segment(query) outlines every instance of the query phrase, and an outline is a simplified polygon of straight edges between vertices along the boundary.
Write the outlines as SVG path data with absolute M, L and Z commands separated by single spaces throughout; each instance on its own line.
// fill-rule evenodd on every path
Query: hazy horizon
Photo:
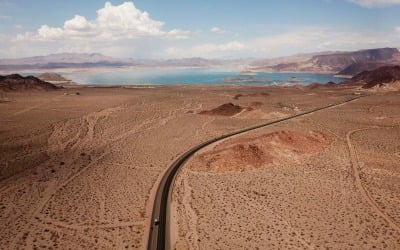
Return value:
M 360 51 L 374 49 L 393 48 L 391 47 L 382 47 L 380 48 L 373 47 L 369 48 L 355 50 L 334 50 L 336 51 L 331 50 L 319 51 L 312 52 L 296 53 L 287 55 L 267 57 L 251 57 L 225 58 L 210 57 L 194 56 L 190 57 L 158 58 L 147 58 L 141 57 L 137 58 L 133 57 L 113 56 L 101 53 L 101 52 L 87 52 L 82 53 L 76 52 L 66 52 L 52 53 L 30 56 L 12 57 L 8 57 L 0 58 L 0 60 L 5 60 L 22 59 L 38 57 L 46 57 L 64 55 L 89 55 L 87 56 L 94 55 L 108 57 L 119 60 L 152 60 L 156 61 L 171 60 L 199 59 L 212 60 L 247 60 L 270 59 L 274 59 L 282 57 L 292 57 L 305 55 L 316 54 L 342 53 Z M 400 51 L 398 47 L 397 49 Z
M 400 22 L 397 17 L 400 10 L 400 0 L 310 0 L 298 2 L 282 1 L 254 1 L 250 4 L 240 0 L 232 1 L 222 0 L 217 2 L 205 1 L 200 3 L 171 1 L 161 3 L 154 1 L 90 1 L 81 2 L 76 0 L 65 2 L 44 1 L 36 2 L 21 0 L 12 1 L 0 0 L 0 58 L 18 58 L 63 53 L 100 53 L 104 55 L 119 58 L 162 59 L 189 58 L 198 57 L 214 59 L 270 58 L 307 53 L 329 51 L 351 51 L 365 49 L 387 47 L 398 47 L 400 43 Z

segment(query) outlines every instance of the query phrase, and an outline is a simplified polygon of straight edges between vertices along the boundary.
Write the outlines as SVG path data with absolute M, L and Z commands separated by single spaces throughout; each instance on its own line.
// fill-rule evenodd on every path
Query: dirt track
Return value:
M 177 229 L 173 243 L 177 249 L 356 249 L 397 249 L 400 244 L 400 233 L 398 229 L 400 199 L 399 195 L 400 179 L 398 160 L 400 128 L 396 124 L 400 123 L 399 94 L 395 92 L 370 96 L 356 102 L 268 128 L 237 138 L 229 140 L 201 152 L 190 161 L 177 178 L 173 198 L 173 226 Z M 283 130 L 293 135 L 310 133 L 317 131 L 333 138 L 333 142 L 320 150 L 307 154 L 298 154 L 308 147 L 299 137 L 291 136 L 291 145 L 304 145 L 305 147 L 287 147 L 277 139 L 272 139 L 269 135 L 279 133 Z M 246 149 L 247 142 L 254 148 L 258 147 L 262 152 Z M 244 145 L 240 154 L 234 150 L 240 143 Z M 268 151 L 268 143 L 274 144 L 273 148 Z M 264 142 L 256 138 L 270 138 Z
M 151 192 L 157 180 L 175 158 L 201 141 L 262 122 L 272 114 L 289 115 L 349 98 L 353 91 L 310 90 L 303 88 L 275 88 L 227 86 L 160 87 L 152 89 L 120 89 L 116 88 L 67 90 L 74 94 L 78 90 L 82 95 L 65 95 L 61 92 L 13 94 L 8 97 L 11 101 L 0 104 L 0 229 L 0 248 L 43 248 L 104 249 L 116 248 L 143 249 L 147 240 L 146 226 L 150 216 L 149 212 Z M 336 204 L 326 204 L 325 196 L 312 197 L 304 186 L 316 187 L 330 195 L 339 192 L 352 207 L 360 209 L 362 216 L 371 212 L 355 193 L 347 191 L 350 187 L 346 161 L 333 158 L 323 150 L 322 154 L 332 162 L 327 165 L 322 161 L 311 161 L 312 167 L 295 169 L 301 173 L 309 173 L 309 178 L 288 180 L 293 174 L 288 166 L 272 166 L 254 171 L 245 171 L 239 174 L 225 173 L 220 186 L 209 186 L 215 176 L 206 172 L 196 174 L 189 172 L 188 179 L 182 182 L 191 193 L 187 194 L 178 189 L 177 194 L 184 197 L 184 205 L 188 211 L 187 221 L 200 221 L 190 226 L 186 236 L 194 235 L 211 250 L 218 239 L 211 238 L 219 235 L 220 218 L 233 215 L 229 212 L 238 209 L 251 213 L 257 218 L 264 218 L 294 229 L 294 240 L 300 240 L 300 246 L 331 246 L 318 240 L 311 240 L 310 231 L 301 227 L 313 223 L 322 239 L 330 233 L 329 226 L 316 223 L 335 217 L 320 217 L 316 214 L 309 214 L 313 209 L 304 210 L 296 198 L 285 193 L 295 190 L 303 197 L 318 202 L 319 207 L 329 208 Z M 346 128 L 346 132 L 358 128 L 367 127 L 372 118 L 377 125 L 383 125 L 396 119 L 398 95 L 391 96 L 378 96 L 366 103 L 352 104 L 351 109 L 346 111 L 352 117 L 364 117 L 363 126 Z M 340 128 L 345 123 L 332 109 L 329 113 L 333 118 L 327 124 L 325 115 L 313 115 L 299 121 L 302 132 L 321 131 L 335 139 L 331 147 L 337 150 L 336 155 L 346 159 L 347 149 L 343 132 Z M 204 222 L 207 218 L 201 206 L 208 204 L 208 198 L 198 202 L 203 194 L 234 201 L 236 208 L 226 207 L 228 214 L 217 214 L 212 221 L 215 232 L 208 241 L 204 234 Z M 391 188 L 377 186 L 379 179 L 365 179 L 361 173 L 362 180 L 375 200 L 380 197 L 379 204 L 384 203 L 386 212 L 394 218 L 397 197 L 396 192 L 385 195 Z M 201 110 L 211 110 L 225 103 L 231 102 L 245 108 L 255 102 L 263 104 L 232 117 L 197 115 Z M 295 217 L 296 213 L 290 213 L 276 204 L 275 191 L 283 193 L 278 200 L 282 204 L 289 201 L 288 209 L 294 202 L 302 214 L 311 216 L 300 222 Z M 387 173 L 391 173 L 390 178 L 397 178 L 395 169 L 370 169 L 367 174 L 375 176 L 376 171 L 381 179 Z M 250 217 L 232 227 L 241 226 L 243 233 L 253 229 L 248 223 L 261 224 Z M 269 230 L 261 223 L 264 234 L 259 236 L 278 240 L 283 238 Z M 397 234 L 376 218 L 368 218 L 368 227 L 382 223 L 387 233 Z M 226 232 L 221 244 L 232 237 L 239 247 L 244 238 Z M 352 135 L 352 142 L 358 151 L 364 145 L 375 145 L 370 143 L 363 143 L 360 147 L 357 133 Z M 391 238 L 386 235 L 381 239 L 389 246 L 393 246 L 397 236 Z M 236 199 L 243 199 L 243 195 L 254 200 L 243 207 Z M 248 191 L 236 189 L 243 186 L 242 180 L 251 180 L 246 186 Z M 363 112 L 364 108 L 375 106 L 371 115 Z M 342 236 L 356 238 L 360 235 L 351 230 L 348 236 Z M 211 207 L 206 209 L 213 217 L 215 210 Z M 366 158 L 362 150 L 357 152 L 359 157 Z M 283 240 L 289 243 L 291 231 Z M 364 232 L 364 225 L 353 224 Z M 233 98 L 239 94 L 244 95 L 238 101 Z M 259 96 L 253 94 L 257 92 L 270 94 Z M 255 209 L 261 205 L 266 208 L 262 211 Z M 289 126 L 285 125 L 284 130 L 294 130 Z M 325 181 L 323 186 L 319 186 L 318 180 Z M 346 213 L 339 204 L 338 211 Z M 275 176 L 270 181 L 265 175 Z M 331 224 L 342 229 L 342 224 Z M 390 97 L 393 104 L 386 104 Z M 388 117 L 379 120 L 373 117 Z M 393 148 L 394 152 L 400 152 L 400 149 Z M 341 166 L 339 171 L 332 166 Z M 370 245 L 369 234 L 365 233 Z M 383 135 L 376 136 L 387 140 Z M 383 242 L 375 245 L 381 247 Z
M 220 142 L 227 139 L 246 134 L 255 130 L 277 124 L 325 110 L 329 108 L 334 108 L 357 100 L 362 97 L 353 97 L 337 103 L 325 105 L 302 113 L 247 128 L 217 137 L 202 143 L 192 148 L 179 157 L 167 170 L 158 184 L 157 190 L 154 196 L 154 203 L 152 217 L 149 223 L 150 230 L 149 237 L 148 249 L 157 249 L 162 250 L 164 249 L 175 248 L 169 244 L 171 241 L 170 236 L 176 228 L 170 226 L 171 219 L 169 214 L 173 182 L 178 172 L 190 158 L 194 154 L 209 146 Z M 300 153 L 310 153 L 321 148 L 324 143 L 329 143 L 329 138 L 322 134 L 313 132 L 308 134 L 293 133 L 286 131 L 282 131 L 267 135 L 266 138 L 271 141 L 268 149 L 280 148 L 276 144 L 282 144 L 281 146 L 293 148 Z M 248 168 L 250 164 L 258 167 L 267 162 L 260 162 L 261 158 L 265 158 L 264 151 L 254 144 L 259 142 L 260 138 L 249 138 L 251 144 L 245 146 L 241 144 L 233 146 L 233 157 L 228 157 L 227 165 L 235 165 L 240 168 Z M 215 156 L 211 156 L 211 159 L 207 160 L 200 165 L 210 167 L 211 163 L 218 162 L 215 164 L 220 166 L 217 168 L 226 169 L 226 163 L 221 168 L 221 163 L 217 159 L 220 155 L 222 151 L 217 151 Z M 229 104 L 228 107 L 233 107 L 233 104 Z M 221 115 L 227 115 L 224 111 Z M 277 155 L 275 159 L 280 158 Z M 205 170 L 210 172 L 210 169 Z
M 350 131 L 346 134 L 346 138 L 351 160 L 352 169 L 354 176 L 355 184 L 363 197 L 370 205 L 375 211 L 378 214 L 387 221 L 388 224 L 400 234 L 400 227 L 379 205 L 370 195 L 363 185 L 361 180 L 359 171 L 360 165 L 355 149 L 351 142 L 351 135 L 357 132 L 366 130 L 381 129 L 386 129 L 389 127 L 380 127 L 377 126 L 373 127 L 366 128 L 358 129 Z M 397 127 L 400 125 L 394 125 L 390 127 Z

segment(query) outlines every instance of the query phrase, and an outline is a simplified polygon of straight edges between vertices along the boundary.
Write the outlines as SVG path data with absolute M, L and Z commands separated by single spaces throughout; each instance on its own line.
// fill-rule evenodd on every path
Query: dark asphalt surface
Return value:
M 316 112 L 341 105 L 358 99 L 365 96 L 358 96 L 342 102 L 332 104 L 309 111 L 292 116 L 277 120 L 272 121 L 244 129 L 215 138 L 202 143 L 192 148 L 177 159 L 169 168 L 161 180 L 156 193 L 153 209 L 147 250 L 159 250 L 170 249 L 169 242 L 169 235 L 167 230 L 168 206 L 170 196 L 170 192 L 172 192 L 172 184 L 178 171 L 191 156 L 201 149 L 211 144 L 226 138 L 230 137 L 260 128 L 279 123 Z

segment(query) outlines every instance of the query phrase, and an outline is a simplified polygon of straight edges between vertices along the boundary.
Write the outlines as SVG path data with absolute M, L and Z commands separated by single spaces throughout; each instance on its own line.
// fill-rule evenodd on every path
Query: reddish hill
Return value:
M 31 76 L 24 77 L 18 74 L 11 74 L 13 75 L 0 76 L 0 89 L 6 91 L 14 91 L 37 90 L 47 91 L 56 90 L 60 88 L 50 83 L 41 80 L 35 77 Z
M 345 75 L 354 76 L 364 71 L 371 71 L 376 69 L 380 67 L 387 66 L 394 66 L 393 64 L 384 62 L 359 62 L 350 65 L 341 71 L 336 74 L 341 75 Z
M 231 103 L 226 103 L 228 104 L 224 104 L 214 109 L 207 111 L 202 111 L 198 114 L 212 115 L 231 116 L 232 116 L 242 111 L 243 109 L 243 108 L 237 105 L 235 105 Z
M 336 71 L 340 71 L 351 65 L 355 63 L 374 62 L 389 61 L 395 58 L 395 56 L 399 54 L 398 48 L 380 48 L 378 49 L 371 49 L 352 52 L 336 53 L 338 54 L 320 55 L 315 56 L 310 60 L 315 66 L 324 67 L 328 67 Z
M 331 144 L 333 139 L 327 135 L 317 131 L 301 132 L 297 131 L 281 130 L 250 138 L 238 138 L 221 143 L 212 150 L 200 154 L 194 158 L 194 164 L 191 164 L 191 169 L 195 171 L 204 172 L 229 172 L 233 171 L 238 172 L 266 168 L 274 164 L 278 165 L 283 162 L 294 161 L 320 152 Z
M 350 82 L 352 84 L 362 85 L 362 87 L 366 89 L 371 88 L 377 86 L 381 86 L 385 84 L 392 83 L 398 81 L 400 81 L 400 66 L 386 66 L 370 71 L 365 71 L 361 73 L 358 74 L 351 79 Z

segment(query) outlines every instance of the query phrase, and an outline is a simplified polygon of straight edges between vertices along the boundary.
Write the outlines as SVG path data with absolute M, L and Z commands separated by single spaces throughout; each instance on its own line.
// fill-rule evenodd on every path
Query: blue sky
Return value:
M 378 47 L 400 47 L 400 0 L 294 0 L 290 1 L 240 0 L 211 0 L 193 1 L 177 0 L 161 1 L 149 0 L 119 1 L 71 0 L 67 1 L 47 0 L 34 1 L 28 0 L 0 0 L 0 57 L 21 57 L 66 52 L 99 52 L 110 56 L 140 58 L 173 58 L 199 56 L 214 58 L 273 57 L 308 52 L 335 50 L 351 50 Z

